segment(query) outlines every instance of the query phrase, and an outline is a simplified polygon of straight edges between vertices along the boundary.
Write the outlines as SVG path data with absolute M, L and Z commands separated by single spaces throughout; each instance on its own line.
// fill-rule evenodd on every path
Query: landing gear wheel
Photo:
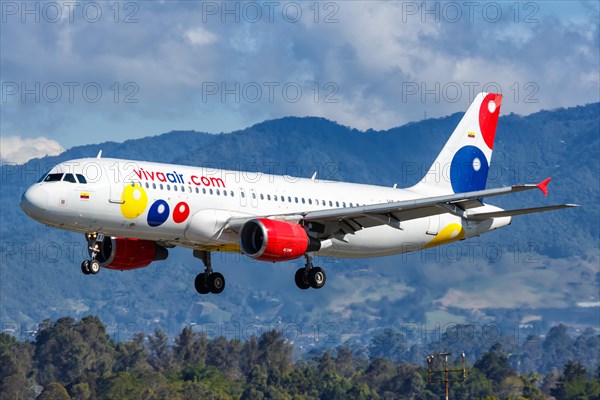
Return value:
M 308 280 L 311 287 L 315 289 L 319 289 L 323 287 L 325 285 L 326 281 L 326 276 L 325 272 L 322 268 L 318 267 L 314 267 L 309 270 L 308 275 Z
M 222 292 L 224 290 L 225 286 L 225 280 L 222 274 L 220 273 L 213 273 L 208 276 L 207 285 L 207 286 L 211 293 L 217 294 Z
M 200 294 L 208 294 L 209 290 L 207 286 L 206 278 L 206 274 L 205 273 L 201 273 L 196 276 L 195 281 L 195 287 L 196 291 Z
M 81 264 L 81 268 L 83 274 L 88 275 L 91 273 L 90 270 L 90 262 L 89 260 L 84 260 Z
M 306 270 L 305 268 L 301 268 L 296 271 L 295 276 L 295 282 L 298 288 L 304 290 L 308 289 L 311 286 L 309 282 L 307 281 Z
M 89 272 L 92 274 L 97 274 L 100 270 L 100 263 L 96 260 L 91 260 L 89 263 Z

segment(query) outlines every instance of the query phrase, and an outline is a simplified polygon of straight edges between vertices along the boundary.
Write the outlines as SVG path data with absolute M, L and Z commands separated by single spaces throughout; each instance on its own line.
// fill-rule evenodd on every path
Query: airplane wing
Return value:
M 475 213 L 469 210 L 483 206 L 481 199 L 501 195 L 536 189 L 540 189 L 547 196 L 547 186 L 549 178 L 537 184 L 522 184 L 499 188 L 401 201 L 345 208 L 339 208 L 313 211 L 291 214 L 264 216 L 268 218 L 299 222 L 303 221 L 311 232 L 327 236 L 339 231 L 346 233 L 352 233 L 365 228 L 383 225 L 388 225 L 397 229 L 403 229 L 401 222 L 414 219 L 446 213 L 450 213 L 464 218 L 478 221 L 490 218 L 546 211 L 577 206 L 572 204 L 568 204 L 489 213 Z M 224 228 L 238 232 L 245 222 L 256 217 L 250 218 L 232 218 Z

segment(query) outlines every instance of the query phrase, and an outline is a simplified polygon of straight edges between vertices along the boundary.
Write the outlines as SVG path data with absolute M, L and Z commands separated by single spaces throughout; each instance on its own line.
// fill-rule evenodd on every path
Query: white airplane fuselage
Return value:
M 47 225 L 74 232 L 102 232 L 107 235 L 156 241 L 197 249 L 232 251 L 239 251 L 237 236 L 220 231 L 231 217 L 245 217 L 287 215 L 309 211 L 336 208 L 347 208 L 422 198 L 423 195 L 410 190 L 378 186 L 248 172 L 213 169 L 108 158 L 87 158 L 68 161 L 54 167 L 49 174 L 67 173 L 86 176 L 86 183 L 64 181 L 40 182 L 33 185 L 24 196 L 36 203 L 25 211 L 33 218 Z M 495 218 L 489 221 L 474 223 L 451 214 L 446 213 L 402 222 L 402 229 L 382 225 L 331 238 L 324 243 L 318 254 L 333 257 L 367 257 L 391 255 L 420 249 L 430 244 L 441 244 L 478 235 L 509 224 L 510 217 Z M 133 184 L 135 189 L 141 188 L 147 197 L 146 205 L 135 218 L 129 218 L 120 209 L 128 203 L 137 201 L 133 197 L 122 204 L 126 191 Z M 165 201 L 169 208 L 169 214 L 163 223 L 154 227 L 148 224 L 149 207 L 159 201 Z M 176 222 L 173 217 L 176 205 L 186 203 L 190 210 L 185 220 Z M 457 226 L 455 230 L 440 238 L 440 231 L 446 226 Z M 498 211 L 497 207 L 486 205 L 486 211 Z

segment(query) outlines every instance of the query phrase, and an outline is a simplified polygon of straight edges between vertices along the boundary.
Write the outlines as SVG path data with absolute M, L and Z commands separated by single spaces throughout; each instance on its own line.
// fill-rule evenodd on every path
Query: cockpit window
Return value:
M 88 183 L 87 182 L 85 178 L 82 174 L 76 174 L 77 180 L 78 178 L 79 183 L 84 184 Z
M 38 180 L 37 183 L 39 183 L 43 181 L 44 181 L 44 180 L 48 174 L 49 171 L 45 172 Z
M 67 173 L 66 175 L 65 173 L 64 181 L 66 181 L 72 183 L 76 183 L 76 181 L 75 176 L 71 173 Z
M 44 180 L 44 182 L 52 182 L 61 181 L 64 174 L 62 173 L 50 173 L 52 174 L 48 174 Z

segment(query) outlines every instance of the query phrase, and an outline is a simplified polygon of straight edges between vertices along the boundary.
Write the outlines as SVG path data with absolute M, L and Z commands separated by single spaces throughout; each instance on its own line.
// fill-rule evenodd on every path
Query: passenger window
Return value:
M 182 184 L 181 189 L 182 190 L 180 191 L 185 192 L 185 188 Z M 191 189 L 190 187 L 190 191 L 191 193 Z
M 264 198 L 263 194 L 260 194 L 260 199 L 263 200 L 264 200 Z
M 195 189 L 196 194 L 199 194 L 199 189 L 197 186 Z
M 271 198 L 270 194 L 267 194 L 267 200 L 269 200 L 270 202 Z
M 353 207 L 353 203 L 349 203 L 349 207 Z
M 254 193 L 252 193 L 252 198 L 255 199 L 256 199 L 256 194 Z
M 167 190 L 171 191 L 170 190 L 170 186 L 168 183 L 166 186 Z
M 224 197 L 225 196 L 227 196 L 227 192 L 225 189 L 223 192 Z
M 233 197 L 234 197 L 234 192 L 232 191 L 230 191 L 230 196 Z
M 324 200 L 322 200 L 322 206 L 326 206 L 326 201 Z
M 289 195 L 287 199 L 289 200 L 287 201 L 291 203 L 292 201 L 290 196 Z M 297 203 L 297 198 L 296 201 Z
M 308 202 L 311 206 L 312 204 L 312 199 L 308 199 Z M 304 201 L 303 202 L 304 204 Z
M 295 203 L 298 203 L 298 197 L 293 198 L 295 199 Z
M 242 190 L 241 195 L 242 196 L 240 197 L 245 198 L 245 194 Z
M 346 204 L 344 201 L 342 204 L 343 208 L 346 208 Z
M 339 202 L 337 201 L 335 203 L 337 208 L 338 207 L 339 209 Z
M 159 185 L 160 190 L 163 190 L 163 184 L 162 183 L 160 184 Z
M 209 188 L 209 194 L 212 195 L 213 193 L 212 187 L 210 190 Z
M 146 189 L 149 189 L 149 183 L 147 182 L 145 182 L 145 185 Z
M 155 189 L 156 189 L 156 184 L 154 183 L 152 183 L 152 188 Z
M 206 188 L 202 188 L 202 193 L 205 194 L 206 194 Z
M 63 179 L 63 180 L 72 183 L 76 183 L 76 180 L 74 175 L 70 173 L 67 174 L 66 173 Z
M 77 180 L 78 178 L 79 183 L 84 184 L 88 183 L 87 182 L 85 178 L 82 174 L 76 174 Z
M 218 189 L 216 189 L 216 195 L 220 195 L 220 190 Z
M 329 206 L 332 207 L 333 205 L 332 201 L 329 201 Z
M 178 190 L 176 185 L 174 185 L 173 189 L 174 187 L 174 191 L 177 191 Z

